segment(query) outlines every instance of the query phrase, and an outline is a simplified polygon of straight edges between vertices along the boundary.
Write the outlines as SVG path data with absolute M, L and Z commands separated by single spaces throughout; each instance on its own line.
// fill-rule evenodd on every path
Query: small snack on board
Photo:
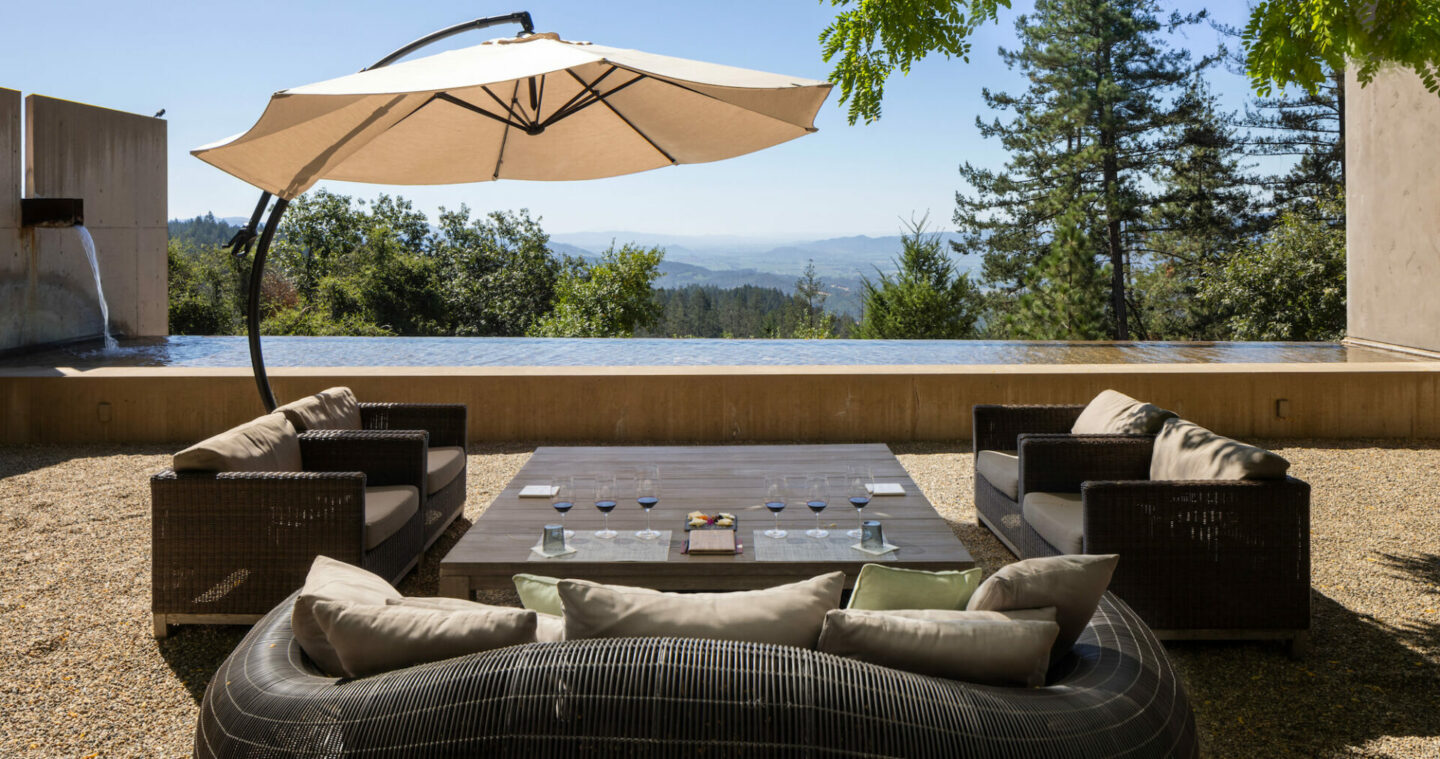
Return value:
M 737 529 L 737 521 L 734 515 L 730 513 L 722 512 L 712 515 L 699 511 L 693 511 L 686 515 L 685 531 L 698 530 L 711 530 L 720 529 L 733 531 Z

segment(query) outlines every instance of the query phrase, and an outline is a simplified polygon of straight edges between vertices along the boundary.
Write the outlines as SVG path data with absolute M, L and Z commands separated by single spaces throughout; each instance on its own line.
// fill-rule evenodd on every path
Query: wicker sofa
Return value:
M 213 675 L 202 702 L 195 743 L 196 757 L 326 757 L 499 756 L 551 757 L 580 755 L 669 756 L 693 754 L 770 757 L 1074 756 L 1191 757 L 1198 755 L 1193 715 L 1185 692 L 1156 638 L 1125 604 L 1107 593 L 1072 652 L 1051 668 L 1048 686 L 1033 689 L 980 686 L 916 675 L 804 649 L 772 645 L 675 638 L 622 638 L 527 644 L 426 664 L 353 681 L 322 676 L 303 654 L 291 631 L 292 595 L 259 622 Z
M 1288 639 L 1295 653 L 1303 652 L 1310 623 L 1309 485 L 1292 477 L 1270 480 L 1151 481 L 1149 477 L 1154 435 L 1073 435 L 1068 432 L 1085 406 L 1026 406 L 978 405 L 974 407 L 975 501 L 979 521 L 1021 558 L 1079 552 L 1120 554 L 1121 560 L 1109 587 L 1132 607 L 1161 639 Z M 1047 539 L 1023 513 L 1026 494 L 1079 493 L 1082 508 L 1079 544 L 1064 545 Z M 1017 451 L 1019 470 L 1011 497 L 1008 482 L 994 483 L 980 469 L 982 451 Z
M 152 612 L 155 637 L 166 637 L 172 625 L 253 623 L 302 585 L 315 555 L 322 554 L 365 568 L 396 584 L 417 564 L 422 554 L 463 509 L 465 497 L 465 407 L 446 404 L 358 403 L 359 429 L 305 431 L 298 435 L 299 465 L 264 471 L 164 471 L 151 478 L 152 524 Z M 374 526 L 376 490 L 394 491 L 412 487 L 417 503 L 412 514 Z M 449 480 L 432 491 L 434 464 L 432 442 L 461 446 L 458 474 L 452 462 Z

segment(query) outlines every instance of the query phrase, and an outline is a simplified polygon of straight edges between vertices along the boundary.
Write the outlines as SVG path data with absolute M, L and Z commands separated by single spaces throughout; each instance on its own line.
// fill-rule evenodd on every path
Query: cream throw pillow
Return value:
M 1037 687 L 1044 684 L 1050 652 L 1060 628 L 1053 620 L 1011 620 L 992 612 L 926 611 L 923 618 L 900 612 L 837 610 L 827 613 L 818 647 L 820 651 L 911 672 L 982 684 Z
M 211 437 L 175 454 L 171 464 L 176 471 L 247 472 L 276 471 L 301 471 L 302 465 L 297 432 L 282 413 L 270 413 Z
M 477 611 L 498 608 L 514 608 L 512 607 L 498 607 L 461 599 L 445 597 L 404 597 L 400 599 L 389 599 L 386 604 L 418 608 L 452 611 Z M 556 642 L 564 640 L 564 623 L 562 617 L 537 612 L 536 635 L 536 642 Z
M 1176 417 L 1175 413 L 1138 400 L 1117 391 L 1107 389 L 1096 396 L 1084 409 L 1072 427 L 1071 434 L 1125 434 L 1130 435 L 1155 434 L 1166 419 Z
M 298 431 L 333 430 L 359 430 L 361 425 L 358 403 L 352 392 L 347 387 L 334 387 L 281 406 L 275 411 L 284 414 Z
M 473 604 L 475 609 L 449 610 L 408 605 L 365 605 L 321 600 L 313 604 L 313 613 L 337 654 L 347 676 L 364 677 L 410 666 L 508 646 L 535 642 L 536 613 L 528 610 Z
M 1283 479 L 1290 463 L 1273 452 L 1218 435 L 1190 421 L 1171 418 L 1164 423 L 1154 444 L 1150 472 L 1150 480 L 1206 480 Z
M 761 590 L 720 593 L 663 593 L 620 586 L 609 586 L 581 580 L 561 580 L 557 587 L 563 603 L 567 639 L 667 636 L 769 643 L 814 649 L 827 612 L 837 607 L 844 582 L 844 572 L 832 572 L 811 579 Z
M 967 611 L 1004 611 L 1052 606 L 1056 608 L 1056 620 L 1060 627 L 1052 653 L 1052 661 L 1068 652 L 1093 615 L 1100 599 L 1107 587 L 1119 557 L 1114 554 L 1101 555 L 1067 555 L 1027 559 L 1004 566 L 983 582 L 969 600 Z
M 315 615 L 314 606 L 321 601 L 331 601 L 354 605 L 370 605 L 383 607 L 388 601 L 403 598 L 385 579 L 361 568 L 318 554 L 313 562 L 292 613 L 293 634 L 303 650 L 325 673 L 336 677 L 345 675 L 344 667 Z

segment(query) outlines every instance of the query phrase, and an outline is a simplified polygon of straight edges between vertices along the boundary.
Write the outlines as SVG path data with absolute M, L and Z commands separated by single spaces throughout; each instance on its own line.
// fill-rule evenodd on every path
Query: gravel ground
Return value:
M 1314 650 L 1304 661 L 1293 661 L 1275 644 L 1169 644 L 1169 650 L 1190 691 L 1206 756 L 1395 756 L 1440 758 L 1440 444 L 1410 441 L 1291 441 L 1267 443 L 1294 463 L 1293 473 L 1312 484 Z M 212 672 L 245 631 L 238 627 L 186 628 L 162 642 L 150 637 L 148 475 L 167 466 L 172 446 L 0 446 L 0 621 L 0 756 L 188 756 L 200 697 Z M 966 444 L 902 444 L 893 446 L 906 468 L 988 573 L 1015 558 L 973 520 L 971 459 Z M 476 446 L 471 449 L 467 510 L 429 555 L 439 558 L 527 459 L 531 446 Z M 437 558 L 430 558 L 400 588 L 411 596 L 435 594 Z M 514 604 L 514 594 L 496 593 L 480 600 Z

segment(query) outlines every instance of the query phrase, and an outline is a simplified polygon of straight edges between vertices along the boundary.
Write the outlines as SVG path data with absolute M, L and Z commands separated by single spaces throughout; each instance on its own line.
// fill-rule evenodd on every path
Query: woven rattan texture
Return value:
M 298 648 L 290 629 L 291 599 L 258 623 L 216 673 L 203 699 L 195 746 L 197 757 L 677 756 L 682 755 L 778 757 L 1196 757 L 1194 721 L 1187 697 L 1157 640 L 1125 605 L 1107 594 L 1073 652 L 1052 670 L 1050 685 L 1035 689 L 988 687 L 920 676 L 807 650 L 759 644 L 667 638 L 589 640 L 525 645 L 472 655 L 352 681 L 318 676 Z

